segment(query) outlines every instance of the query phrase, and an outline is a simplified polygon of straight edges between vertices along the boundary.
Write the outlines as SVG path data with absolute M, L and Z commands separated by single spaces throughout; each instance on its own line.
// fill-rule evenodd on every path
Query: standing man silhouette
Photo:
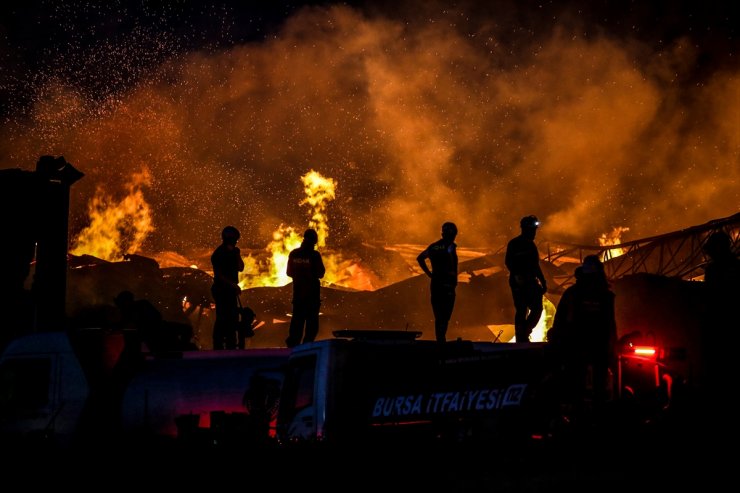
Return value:
M 547 291 L 547 283 L 540 266 L 540 256 L 534 240 L 540 223 L 535 215 L 530 215 L 522 218 L 520 222 L 521 234 L 508 242 L 505 257 L 505 264 L 509 272 L 509 283 L 512 293 L 515 310 L 515 334 L 516 342 L 528 342 L 532 331 L 540 319 L 543 309 L 543 296 Z
M 216 318 L 213 330 L 213 349 L 236 349 L 236 339 L 239 316 L 238 303 L 238 297 L 241 293 L 241 289 L 238 283 L 238 273 L 243 271 L 245 267 L 240 251 L 236 245 L 241 233 L 233 226 L 226 226 L 222 231 L 222 244 L 217 247 L 211 255 L 211 259 L 214 275 L 214 279 L 211 290 L 216 306 Z
M 454 241 L 458 232 L 456 225 L 451 222 L 445 222 L 442 226 L 442 238 L 431 244 L 417 256 L 417 261 L 422 270 L 431 278 L 430 289 L 432 307 L 435 319 L 435 335 L 437 342 L 446 342 L 446 334 L 455 302 L 458 270 L 458 259 L 456 251 L 456 245 Z M 428 258 L 431 264 L 431 270 L 427 262 Z
M 289 253 L 286 274 L 292 278 L 293 290 L 293 311 L 286 343 L 287 347 L 294 347 L 299 344 L 314 341 L 318 333 L 319 327 L 320 293 L 320 280 L 326 273 L 321 254 L 314 248 L 318 242 L 318 235 L 315 229 L 307 229 L 304 233 L 301 245 Z
M 589 366 L 592 372 L 591 384 L 592 388 L 591 410 L 598 413 L 602 411 L 608 399 L 610 371 L 613 376 L 617 374 L 617 328 L 615 312 L 615 294 L 611 289 L 603 264 L 598 255 L 587 255 L 575 272 L 576 282 L 565 290 L 558 304 L 552 327 L 547 334 L 548 342 L 555 348 L 563 373 L 563 396 L 566 402 L 578 416 L 586 410 L 587 396 L 587 378 Z

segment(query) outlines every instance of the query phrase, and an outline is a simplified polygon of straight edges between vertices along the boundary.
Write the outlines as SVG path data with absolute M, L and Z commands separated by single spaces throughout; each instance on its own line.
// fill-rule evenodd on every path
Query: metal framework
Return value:
M 590 246 L 551 242 L 547 244 L 547 260 L 556 264 L 568 259 L 577 258 L 580 262 L 586 255 L 597 254 L 603 259 L 608 278 L 614 280 L 624 276 L 643 272 L 689 280 L 702 278 L 705 261 L 703 246 L 709 236 L 716 231 L 725 231 L 731 238 L 733 251 L 740 252 L 740 213 L 725 218 L 713 220 L 704 224 L 657 236 L 626 242 L 618 245 L 598 246 Z M 562 279 L 558 279 L 561 288 L 565 288 L 574 281 L 572 273 Z M 620 252 L 617 256 L 612 252 Z

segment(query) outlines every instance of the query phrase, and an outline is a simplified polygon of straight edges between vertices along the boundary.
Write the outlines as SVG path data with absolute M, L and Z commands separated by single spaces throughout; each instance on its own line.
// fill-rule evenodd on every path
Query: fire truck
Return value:
M 558 392 L 558 378 L 547 343 L 509 343 L 450 341 L 442 345 L 430 340 L 418 340 L 419 332 L 345 330 L 334 332 L 335 338 L 302 345 L 293 350 L 287 366 L 277 421 L 277 439 L 286 444 L 317 443 L 340 444 L 419 443 L 462 443 L 546 441 L 559 438 L 556 434 L 566 431 L 569 416 L 564 415 Z M 622 425 L 634 427 L 654 422 L 671 407 L 675 382 L 661 349 L 624 340 L 608 404 Z
M 484 441 L 535 433 L 549 411 L 542 384 L 546 371 L 545 347 L 544 343 L 510 344 L 485 342 L 453 341 L 441 345 L 432 340 L 417 340 L 420 332 L 347 330 L 335 332 L 334 339 L 305 344 L 295 348 L 288 363 L 277 422 L 277 438 L 285 444 L 314 443 L 345 444 L 390 442 L 422 443 L 428 441 Z
M 514 443 L 551 439 L 562 427 L 563 420 L 546 343 L 514 343 L 420 340 L 420 332 L 384 330 L 346 330 L 334 332 L 335 337 L 289 348 L 250 349 L 227 351 L 187 351 L 144 358 L 121 374 L 115 361 L 120 355 L 120 337 L 91 329 L 84 337 L 58 332 L 29 334 L 11 342 L 0 357 L 0 432 L 4 444 L 45 443 L 56 447 L 99 446 L 171 444 L 197 446 L 254 446 L 289 447 L 301 444 L 351 445 L 355 444 Z M 630 414 L 644 421 L 670 407 L 675 382 L 658 349 L 630 343 L 621 354 L 613 401 L 631 403 Z

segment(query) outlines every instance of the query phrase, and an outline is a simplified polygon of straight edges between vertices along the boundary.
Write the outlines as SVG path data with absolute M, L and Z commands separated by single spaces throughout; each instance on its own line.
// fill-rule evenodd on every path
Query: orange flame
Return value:
M 290 251 L 300 246 L 303 234 L 292 227 L 281 224 L 273 234 L 273 239 L 265 249 L 267 253 L 267 261 L 261 260 L 251 255 L 244 258 L 245 270 L 240 276 L 240 286 L 244 289 L 251 287 L 269 286 L 276 287 L 288 284 L 292 280 L 285 274 Z M 325 247 L 329 231 L 327 209 L 329 204 L 335 197 L 336 181 L 323 176 L 319 172 L 312 170 L 301 177 L 306 197 L 298 203 L 302 206 L 307 204 L 310 208 L 309 226 L 317 231 L 319 240 L 317 248 Z M 321 252 L 327 272 L 321 282 L 325 285 L 339 285 L 362 290 L 373 290 L 376 286 L 371 276 L 355 262 L 344 259 L 341 254 Z
M 239 283 L 242 288 L 265 286 L 279 287 L 288 284 L 291 280 L 286 274 L 288 256 L 291 250 L 300 246 L 302 238 L 293 228 L 281 224 L 273 234 L 273 239 L 265 249 L 270 255 L 265 263 L 250 255 L 244 258 L 245 268 L 241 274 Z
M 251 255 L 245 258 L 245 270 L 240 276 L 240 284 L 242 288 L 262 286 L 282 286 L 288 284 L 291 280 L 286 274 L 287 261 L 290 251 L 300 246 L 303 236 L 297 232 L 295 228 L 281 224 L 273 234 L 273 239 L 265 249 L 268 254 L 267 262 L 262 262 Z M 307 205 L 311 207 L 309 226 L 317 231 L 319 239 L 318 247 L 325 246 L 329 230 L 326 211 L 329 202 L 335 198 L 335 189 L 336 183 L 333 179 L 324 177 L 319 172 L 312 170 L 301 177 L 306 196 L 298 205 Z M 333 282 L 337 279 L 335 264 L 328 256 L 324 258 L 327 270 L 324 282 Z
M 142 187 L 151 185 L 151 174 L 147 168 L 143 168 L 140 173 L 134 173 L 128 185 L 128 193 L 120 202 L 116 202 L 99 187 L 88 205 L 90 225 L 83 229 L 74 241 L 74 246 L 69 252 L 74 255 L 91 255 L 107 261 L 121 261 L 124 254 L 137 253 L 148 234 L 154 230 L 150 208 L 144 197 Z
M 302 177 L 306 198 L 301 201 L 299 205 L 303 205 L 308 204 L 312 210 L 311 218 L 309 222 L 309 226 L 317 231 L 319 240 L 317 246 L 322 247 L 326 245 L 326 240 L 329 230 L 327 221 L 326 210 L 329 202 L 335 198 L 335 189 L 336 183 L 333 179 L 324 177 L 318 172 L 311 170 Z
M 109 261 L 121 261 L 125 254 L 137 253 L 149 233 L 154 231 L 150 208 L 144 197 L 142 187 L 151 185 L 151 175 L 145 167 L 142 172 L 132 175 L 128 188 L 128 193 L 120 202 L 116 202 L 99 188 L 88 206 L 90 223 L 77 237 L 70 252 L 75 255 L 87 254 Z M 298 232 L 294 227 L 281 224 L 273 233 L 271 242 L 265 248 L 266 256 L 250 254 L 244 258 L 245 268 L 240 275 L 239 283 L 243 290 L 252 287 L 280 287 L 292 282 L 285 272 L 290 251 L 300 246 L 303 232 Z M 317 231 L 319 239 L 317 247 L 325 247 L 329 231 L 327 210 L 329 204 L 335 197 L 336 181 L 312 170 L 301 177 L 306 196 L 298 205 L 310 207 L 309 226 Z M 372 290 L 377 288 L 378 280 L 357 262 L 344 259 L 340 253 L 322 252 L 326 273 L 321 283 L 325 285 L 337 285 L 362 290 Z
M 608 246 L 621 244 L 621 237 L 622 233 L 629 231 L 629 227 L 616 227 L 609 233 L 604 233 L 600 236 L 599 241 L 600 246 Z M 610 249 L 604 252 L 602 260 L 607 260 L 621 255 L 625 253 L 625 249 L 621 248 L 616 248 L 614 249 Z

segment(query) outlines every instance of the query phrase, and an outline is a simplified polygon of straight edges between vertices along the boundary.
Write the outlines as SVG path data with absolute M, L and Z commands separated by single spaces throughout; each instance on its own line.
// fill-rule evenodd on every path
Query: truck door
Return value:
M 87 383 L 81 369 L 71 353 L 44 352 L 37 354 L 28 354 L 5 355 L 0 362 L 0 434 L 14 441 L 27 442 L 39 440 L 54 440 L 55 444 L 61 445 L 70 443 L 78 428 L 81 412 L 88 395 Z M 62 376 L 70 381 L 63 383 Z
M 289 367 L 286 373 L 278 416 L 277 427 L 278 438 L 282 443 L 309 441 L 317 440 L 316 370 L 318 358 L 316 352 L 291 358 Z

